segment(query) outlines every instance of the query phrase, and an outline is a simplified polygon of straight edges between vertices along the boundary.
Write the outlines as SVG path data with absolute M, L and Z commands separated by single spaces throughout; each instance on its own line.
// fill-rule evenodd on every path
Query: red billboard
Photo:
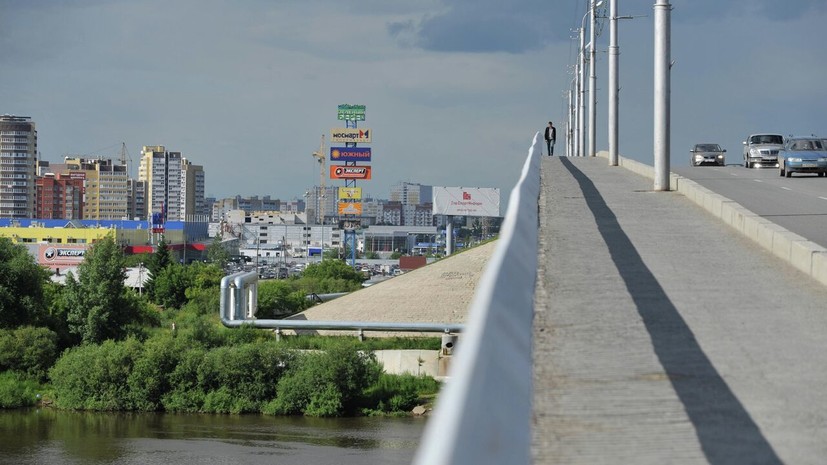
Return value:
M 330 165 L 330 179 L 352 179 L 371 180 L 371 166 L 352 166 Z

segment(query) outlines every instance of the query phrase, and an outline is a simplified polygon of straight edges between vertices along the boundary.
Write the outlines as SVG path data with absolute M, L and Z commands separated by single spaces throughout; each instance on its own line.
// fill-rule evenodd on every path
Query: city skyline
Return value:
M 158 144 L 178 150 L 204 166 L 208 197 L 262 195 L 291 199 L 318 182 L 318 167 L 312 156 L 320 136 L 341 125 L 336 116 L 337 104 L 365 104 L 367 117 L 358 127 L 372 129 L 373 179 L 360 184 L 368 195 L 386 192 L 394 182 L 415 180 L 430 185 L 497 187 L 507 200 L 533 136 L 552 119 L 558 128 L 557 153 L 561 153 L 569 70 L 578 51 L 572 30 L 580 27 L 587 1 L 514 0 L 507 7 L 493 0 L 439 0 L 340 2 L 321 0 L 280 4 L 253 0 L 231 5 L 219 1 L 97 0 L 18 2 L 0 1 L 1 112 L 32 117 L 37 123 L 42 158 L 57 161 L 66 155 L 115 157 L 124 141 L 135 165 L 141 146 Z M 672 16 L 672 164 L 686 164 L 691 144 L 712 141 L 727 148 L 730 162 L 737 162 L 742 139 L 754 131 L 824 135 L 827 125 L 821 102 L 827 99 L 820 77 L 827 71 L 818 42 L 810 38 L 827 21 L 827 6 L 820 0 L 729 2 L 709 0 L 674 0 Z M 652 0 L 620 1 L 619 14 L 638 16 L 620 24 L 620 155 L 652 163 Z M 606 56 L 608 25 L 604 23 L 597 40 L 597 150 L 606 150 Z

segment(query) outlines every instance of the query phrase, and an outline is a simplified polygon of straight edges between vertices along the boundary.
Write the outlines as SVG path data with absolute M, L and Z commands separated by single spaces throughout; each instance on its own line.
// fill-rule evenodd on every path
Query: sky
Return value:
M 312 156 L 332 128 L 345 127 L 335 114 L 339 104 L 366 105 L 366 119 L 358 127 L 373 130 L 372 180 L 357 182 L 367 195 L 387 199 L 391 185 L 404 181 L 440 186 L 500 187 L 503 212 L 535 134 L 553 120 L 558 129 L 557 155 L 563 153 L 567 101 L 578 44 L 575 32 L 588 8 L 586 0 L 186 0 L 0 0 L 0 114 L 28 115 L 37 124 L 40 158 L 57 163 L 66 155 L 118 159 L 125 143 L 135 177 L 143 145 L 163 145 L 205 168 L 207 195 L 218 198 L 257 195 L 289 200 L 320 183 L 319 166 Z M 714 0 L 672 0 L 671 164 L 687 165 L 692 144 L 712 142 L 727 148 L 728 163 L 739 163 L 745 137 L 756 132 L 827 135 L 827 0 L 754 0 L 738 2 Z M 653 164 L 653 0 L 618 0 L 619 14 L 637 17 L 619 21 L 620 155 Z M 604 20 L 597 41 L 597 150 L 608 150 L 606 127 L 608 22 Z M 342 180 L 326 180 L 328 186 L 344 185 Z M 608 0 L 597 11 L 606 17 Z

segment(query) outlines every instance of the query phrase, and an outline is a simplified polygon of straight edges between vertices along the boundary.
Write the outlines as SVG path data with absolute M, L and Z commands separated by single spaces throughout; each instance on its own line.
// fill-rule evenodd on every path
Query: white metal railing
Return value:
M 462 342 L 457 349 L 448 374 L 449 380 L 438 397 L 435 410 L 426 427 L 422 443 L 414 459 L 414 465 L 504 464 L 525 465 L 530 464 L 532 383 L 532 330 L 538 247 L 541 141 L 539 131 L 534 137 L 519 180 L 511 193 L 498 244 L 477 287 L 469 312 Z
M 258 328 L 275 329 L 277 336 L 283 329 L 300 330 L 357 330 L 361 338 L 363 331 L 432 332 L 449 334 L 463 332 L 465 324 L 457 323 L 378 322 L 360 321 L 344 321 L 340 320 L 332 321 L 277 319 L 259 319 L 255 317 L 257 309 L 257 296 L 258 276 L 256 271 L 234 273 L 222 278 L 220 288 L 220 318 L 223 325 L 230 328 L 236 328 L 246 325 Z M 330 300 L 343 294 L 327 294 L 322 296 L 316 296 L 322 300 Z

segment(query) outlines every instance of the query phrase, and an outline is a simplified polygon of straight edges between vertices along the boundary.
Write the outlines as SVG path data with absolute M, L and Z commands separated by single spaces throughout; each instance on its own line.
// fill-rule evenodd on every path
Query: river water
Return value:
M 323 419 L 300 417 L 278 417 L 254 415 L 224 415 L 66 412 L 49 409 L 0 411 L 0 464 L 39 464 L 62 465 L 133 464 L 152 465 L 239 464 L 329 465 L 406 464 L 411 462 L 426 421 L 424 417 Z

